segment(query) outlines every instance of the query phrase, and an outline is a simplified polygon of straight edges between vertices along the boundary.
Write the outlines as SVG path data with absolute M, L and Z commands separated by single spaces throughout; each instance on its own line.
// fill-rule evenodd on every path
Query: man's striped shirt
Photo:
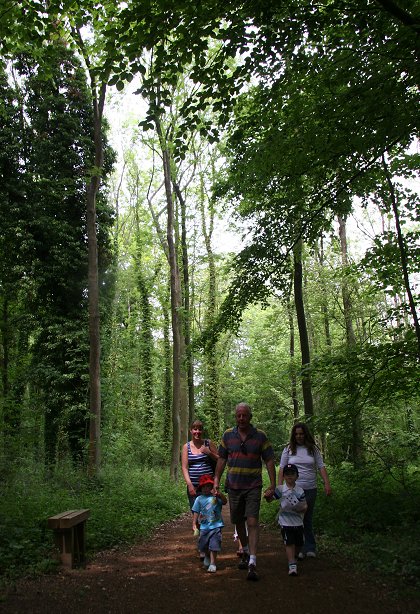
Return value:
M 225 431 L 218 452 L 220 457 L 226 460 L 228 469 L 227 476 L 228 488 L 233 490 L 240 489 L 249 489 L 262 487 L 262 460 L 266 462 L 274 457 L 274 453 L 271 445 L 265 433 L 251 425 L 249 433 L 243 443 L 236 426 Z

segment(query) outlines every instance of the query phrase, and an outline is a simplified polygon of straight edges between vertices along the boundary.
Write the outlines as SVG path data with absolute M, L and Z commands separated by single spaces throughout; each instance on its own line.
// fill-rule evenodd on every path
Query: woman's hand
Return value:
M 191 484 L 189 484 L 188 487 L 188 492 L 190 496 L 196 496 L 196 491 L 193 485 Z

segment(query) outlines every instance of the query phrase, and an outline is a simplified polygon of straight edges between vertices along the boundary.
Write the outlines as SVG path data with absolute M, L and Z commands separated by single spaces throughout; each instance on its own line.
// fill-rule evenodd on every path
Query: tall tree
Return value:
M 37 363 L 38 376 L 51 379 L 57 359 L 57 351 L 66 368 L 72 365 L 73 375 L 65 377 L 59 385 L 65 390 L 77 392 L 80 400 L 68 403 L 70 446 L 74 450 L 81 447 L 85 432 L 85 390 L 82 384 L 79 360 L 85 363 L 86 343 L 79 338 L 85 322 L 84 297 L 87 280 L 85 190 L 84 178 L 92 145 L 92 125 L 91 104 L 84 74 L 72 51 L 59 43 L 46 47 L 41 67 L 31 58 L 22 61 L 22 70 L 27 73 L 27 115 L 31 121 L 27 137 L 27 170 L 31 175 L 33 198 L 36 204 L 29 229 L 33 243 L 32 269 L 35 277 L 37 314 L 40 328 L 35 347 L 45 357 Z M 53 453 L 60 426 L 56 416 L 61 414 L 62 402 L 60 395 L 54 397 L 49 389 L 50 403 L 55 399 L 56 410 L 48 412 L 46 430 L 49 454 Z M 51 336 L 56 336 L 60 326 L 63 330 L 62 342 L 69 338 L 75 349 L 52 349 Z M 106 226 L 109 222 L 108 211 L 104 210 L 98 221 L 104 255 L 106 251 Z M 79 357 L 74 363 L 65 358 L 69 350 Z M 48 355 L 51 359 L 50 367 L 44 362 Z M 46 367 L 42 374 L 40 370 L 43 363 Z M 48 72 L 43 70 L 48 63 Z
M 338 216 L 341 258 L 343 274 L 342 287 L 343 311 L 345 326 L 347 346 L 350 356 L 354 350 L 356 345 L 356 337 L 353 324 L 353 309 L 350 286 L 346 277 L 349 264 L 346 224 L 344 217 Z M 361 409 L 356 404 L 349 408 L 351 413 L 352 437 L 352 460 L 357 467 L 363 465 L 363 441 L 361 417 L 360 413 Z M 353 390 L 357 388 L 355 380 L 353 381 L 351 373 L 349 374 L 348 390 Z
M 295 306 L 299 333 L 302 362 L 302 390 L 304 403 L 305 419 L 309 421 L 312 417 L 314 413 L 312 391 L 310 375 L 310 366 L 311 362 L 309 342 L 303 296 L 303 276 L 302 253 L 303 246 L 302 241 L 298 241 L 294 249 L 294 263 L 293 282 Z
M 420 357 L 420 324 L 415 301 L 411 287 L 409 278 L 408 263 L 408 256 L 405 238 L 402 231 L 401 220 L 398 203 L 398 198 L 397 193 L 385 155 L 382 155 L 382 165 L 385 177 L 389 190 L 389 199 L 394 217 L 402 271 L 405 290 L 408 298 L 411 315 L 413 319 L 419 351 L 419 359 Z
M 217 275 L 216 260 L 212 243 L 214 228 L 215 211 L 213 202 L 208 202 L 208 197 L 206 193 L 205 170 L 201 168 L 199 178 L 199 206 L 201 217 L 201 224 L 208 264 L 208 288 L 205 318 L 205 326 L 211 329 L 214 325 L 217 314 Z M 205 366 L 204 375 L 204 398 L 203 402 L 208 430 L 212 438 L 217 438 L 223 427 L 221 411 L 220 390 L 218 341 L 215 340 L 204 348 L 204 362 Z M 211 160 L 211 177 L 215 175 L 213 160 Z M 206 203 L 208 203 L 208 211 L 207 210 Z
M 17 434 L 20 423 L 21 407 L 24 385 L 19 373 L 28 362 L 27 343 L 22 343 L 22 334 L 27 340 L 30 328 L 23 323 L 28 321 L 19 298 L 24 286 L 25 238 L 23 232 L 30 218 L 30 204 L 26 196 L 25 176 L 22 161 L 21 144 L 24 135 L 22 122 L 23 110 L 20 101 L 21 95 L 17 87 L 11 87 L 8 82 L 7 73 L 0 67 L 0 214 L 2 221 L 0 236 L 0 349 L 1 390 L 0 401 L 1 431 L 4 436 L 4 452 L 8 454 L 10 441 Z M 17 352 L 20 345 L 21 353 Z

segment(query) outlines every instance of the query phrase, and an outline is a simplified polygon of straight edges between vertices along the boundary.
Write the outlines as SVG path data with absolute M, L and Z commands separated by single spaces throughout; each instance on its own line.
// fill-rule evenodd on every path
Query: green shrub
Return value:
M 314 517 L 314 525 L 318 540 L 319 549 L 326 551 L 330 555 L 340 553 L 351 558 L 359 568 L 378 571 L 414 590 L 420 590 L 420 552 L 418 548 L 420 541 L 420 485 L 417 477 L 419 468 L 410 467 L 405 475 L 412 479 L 397 482 L 398 471 L 389 471 L 385 474 L 370 465 L 364 469 L 356 470 L 348 463 L 344 463 L 339 467 L 329 470 L 333 492 L 329 498 L 325 496 L 320 482 Z M 277 501 L 270 504 L 263 502 L 261 508 L 261 520 L 271 526 L 275 526 L 278 509 Z
M 89 480 L 84 473 L 69 466 L 63 467 L 46 476 L 39 468 L 22 465 L 8 485 L 3 484 L 0 502 L 0 575 L 6 581 L 21 574 L 47 570 L 54 567 L 52 531 L 47 528 L 47 517 L 71 509 L 90 508 L 87 537 L 88 554 L 118 544 L 131 542 L 150 534 L 156 526 L 185 512 L 188 508 L 184 485 L 170 481 L 168 469 L 153 469 L 123 466 L 119 467 L 105 466 L 98 480 Z

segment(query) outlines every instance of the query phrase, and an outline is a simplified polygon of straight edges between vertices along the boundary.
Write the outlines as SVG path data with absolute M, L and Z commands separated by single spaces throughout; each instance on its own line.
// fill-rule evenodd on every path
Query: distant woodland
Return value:
M 139 466 L 164 467 L 175 481 L 179 475 L 179 454 L 193 416 L 203 418 L 209 435 L 217 441 L 240 400 L 252 404 L 255 423 L 266 431 L 279 453 L 296 419 L 308 421 L 330 466 L 377 467 L 379 471 L 394 472 L 404 485 L 418 462 L 420 324 L 417 310 L 420 261 L 418 111 L 420 9 L 415 0 L 330 2 L 246 0 L 231 2 L 168 0 L 145 2 L 3 0 L 0 10 L 0 370 L 0 462 L 6 482 L 22 458 L 48 470 L 67 462 L 92 476 L 123 458 Z

